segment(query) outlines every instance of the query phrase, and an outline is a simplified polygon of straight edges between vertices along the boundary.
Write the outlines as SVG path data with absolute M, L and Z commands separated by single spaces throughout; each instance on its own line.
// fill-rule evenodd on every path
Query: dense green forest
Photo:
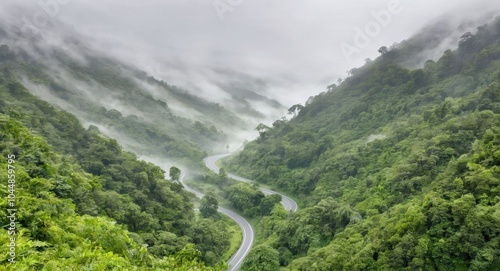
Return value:
M 195 267 L 201 270 L 221 270 L 222 255 L 229 249 L 230 237 L 227 219 L 216 216 L 205 218 L 196 216 L 192 202 L 193 195 L 183 190 L 181 184 L 173 178 L 169 180 L 165 178 L 165 172 L 157 166 L 138 160 L 134 154 L 123 151 L 117 141 L 103 136 L 95 126 L 84 129 L 75 116 L 54 107 L 30 94 L 9 70 L 3 69 L 0 75 L 0 147 L 2 168 L 6 169 L 9 155 L 15 155 L 16 194 L 20 208 L 17 214 L 19 231 L 16 270 L 37 270 L 47 268 L 54 270 L 66 270 L 73 268 L 96 270 L 141 270 L 145 268 L 159 270 L 190 270 Z M 7 182 L 2 182 L 2 188 L 2 225 L 8 225 L 7 210 Z M 9 237 L 7 228 L 3 227 L 0 231 L 2 243 L 6 243 Z M 2 180 L 7 180 L 7 170 L 0 172 Z M 8 247 L 1 246 L 3 255 L 7 255 Z M 7 258 L 1 258 L 2 264 L 7 262 Z
M 303 208 L 291 215 L 277 208 L 258 222 L 257 230 L 264 234 L 245 262 L 243 270 L 277 270 L 281 267 L 294 270 L 500 270 L 500 17 L 487 25 L 479 27 L 476 33 L 464 33 L 456 50 L 447 50 L 438 61 L 428 60 L 423 67 L 410 69 L 405 66 L 426 40 L 416 38 L 390 48 L 380 48 L 381 56 L 360 68 L 351 70 L 351 75 L 339 85 L 330 85 L 328 91 L 309 99 L 305 105 L 297 105 L 290 108 L 291 120 L 277 120 L 269 127 L 263 124 L 256 128 L 260 134 L 258 139 L 245 145 L 244 150 L 223 163 L 226 170 L 251 178 L 296 196 L 303 202 Z
M 0 29 L 0 58 L 0 165 L 1 193 L 0 244 L 10 244 L 11 212 L 16 214 L 16 264 L 9 264 L 9 246 L 1 245 L 0 270 L 213 270 L 224 270 L 226 261 L 235 250 L 235 224 L 216 212 L 220 203 L 247 217 L 256 229 L 256 241 L 241 270 L 500 270 L 500 17 L 490 23 L 462 36 L 456 50 L 446 50 L 439 60 L 424 62 L 426 51 L 439 42 L 438 31 L 425 33 L 393 46 L 380 48 L 380 57 L 350 71 L 350 76 L 341 83 L 328 86 L 327 91 L 289 109 L 290 119 L 283 118 L 274 122 L 271 127 L 261 124 L 256 128 L 260 137 L 245 145 L 243 150 L 226 161 L 219 173 L 197 171 L 193 178 L 196 188 L 208 193 L 197 203 L 193 203 L 194 195 L 184 190 L 179 169 L 171 166 L 168 178 L 161 167 L 139 160 L 140 155 L 167 158 L 172 162 L 201 170 L 202 158 L 216 146 L 224 148 L 229 136 L 222 131 L 230 127 L 245 128 L 243 119 L 218 104 L 212 103 L 89 49 L 75 39 L 66 40 L 66 49 L 51 47 L 37 39 L 28 47 L 16 41 L 16 34 Z M 229 178 L 226 170 L 242 175 L 296 197 L 302 207 L 295 213 L 287 212 L 280 203 L 280 195 L 265 196 L 256 184 L 238 182 Z M 250 96 L 279 109 L 280 104 L 236 84 L 227 83 L 235 100 L 245 104 Z M 15 179 L 16 211 L 10 210 L 9 193 L 14 192 L 9 182 Z M 249 105 L 240 113 L 245 116 L 264 117 Z M 176 111 L 187 105 L 186 111 Z

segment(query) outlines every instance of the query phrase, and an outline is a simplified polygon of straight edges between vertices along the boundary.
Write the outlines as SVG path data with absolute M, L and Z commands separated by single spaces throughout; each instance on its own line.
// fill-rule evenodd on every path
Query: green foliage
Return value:
M 190 230 L 189 234 L 196 245 L 197 249 L 201 251 L 203 260 L 209 264 L 213 265 L 221 261 L 221 258 L 225 251 L 229 249 L 230 245 L 230 237 L 227 231 L 227 226 L 223 220 L 217 220 L 213 218 L 206 219 L 201 219 L 196 222 Z
M 218 204 L 219 204 L 215 196 L 211 195 L 212 194 L 207 194 L 201 199 L 199 208 L 201 216 L 205 218 L 210 217 L 217 216 L 218 214 Z
M 250 184 L 246 183 L 238 183 L 229 187 L 226 191 L 227 196 L 226 197 L 230 203 L 232 207 L 241 212 L 245 215 L 251 217 L 256 216 L 259 212 L 258 207 L 261 202 L 265 196 L 262 192 L 255 187 Z
M 386 51 L 377 59 L 351 71 L 352 75 L 341 84 L 309 100 L 301 110 L 291 110 L 295 115 L 291 120 L 277 123 L 272 128 L 260 126 L 261 137 L 245 145 L 245 149 L 224 164 L 227 169 L 287 191 L 301 199 L 305 206 L 296 213 L 288 216 L 273 211 L 259 222 L 258 229 L 264 233 L 262 240 L 279 254 L 279 264 L 293 270 L 495 270 L 499 265 L 499 182 L 500 72 L 500 20 L 496 19 L 490 25 L 479 28 L 477 33 L 464 36 L 457 50 L 447 51 L 437 62 L 428 61 L 424 68 L 411 70 L 401 65 L 414 51 L 418 52 L 421 40 L 417 37 L 418 46 L 413 48 L 410 41 Z M 251 202 L 249 188 L 239 187 L 233 193 L 236 204 L 243 205 L 243 199 Z
M 94 201 L 93 193 L 100 193 L 109 196 L 119 196 L 102 189 L 102 180 L 85 172 L 68 157 L 53 151 L 51 146 L 41 137 L 33 134 L 17 121 L 0 113 L 0 167 L 6 169 L 8 155 L 15 155 L 16 204 L 17 208 L 16 259 L 14 264 L 8 263 L 6 257 L 0 260 L 2 265 L 8 270 L 216 270 L 223 270 L 223 264 L 219 264 L 214 267 L 206 267 L 202 261 L 200 252 L 191 245 L 184 245 L 162 258 L 154 256 L 150 251 L 130 237 L 131 233 L 127 231 L 125 226 L 119 224 L 105 216 L 91 216 L 79 213 L 77 206 L 86 211 L 95 212 L 101 208 Z M 1 225 L 6 225 L 10 222 L 6 214 L 8 207 L 6 182 L 2 182 L 0 192 Z M 7 244 L 12 236 L 3 226 L 0 230 L 0 243 Z M 1 255 L 7 255 L 8 246 L 1 246 L 0 251 Z M 1 180 L 7 180 L 7 171 L 3 170 L 0 174 Z
M 242 266 L 242 270 L 249 271 L 260 271 L 262 270 L 275 271 L 279 270 L 279 263 L 278 259 L 279 253 L 271 247 L 264 245 L 259 245 L 252 249 L 252 250 L 247 257 L 244 262 Z
M 261 216 L 265 216 L 270 215 L 275 205 L 279 204 L 281 202 L 282 198 L 280 195 L 277 194 L 273 194 L 268 196 L 267 195 L 264 199 L 263 198 L 259 204 L 260 211 L 259 215 Z
M 70 114 L 55 108 L 31 95 L 13 78 L 6 74 L 0 74 L 4 80 L 0 86 L 0 95 L 4 105 L 0 111 L 18 119 L 36 133 L 43 136 L 56 150 L 64 155 L 58 163 L 59 169 L 63 174 L 53 177 L 53 191 L 57 197 L 70 200 L 75 204 L 75 209 L 79 215 L 106 216 L 125 226 L 127 230 L 134 232 L 133 237 L 137 242 L 148 246 L 148 250 L 154 255 L 160 257 L 172 255 L 179 251 L 187 244 L 193 242 L 190 229 L 195 222 L 191 195 L 183 190 L 177 179 L 166 180 L 164 171 L 155 165 L 138 160 L 134 154 L 123 151 L 117 141 L 103 136 L 94 125 L 85 130 L 76 118 Z M 31 175 L 40 178 L 49 178 L 54 170 L 38 151 L 24 157 L 26 161 L 26 171 Z M 19 147 L 12 149 L 16 155 L 23 150 Z M 180 178 L 180 171 L 173 173 L 173 178 Z M 5 127 L 10 133 L 15 125 Z M 223 226 L 216 230 L 224 231 Z M 15 91 L 8 90 L 10 85 Z
M 32 96 L 22 88 L 17 90 L 16 98 L 2 90 L 0 93 L 8 103 L 4 112 L 17 117 L 17 111 L 24 116 L 19 117 L 24 124 L 42 135 L 59 151 L 74 158 L 65 164 L 67 174 L 76 169 L 70 163 L 78 163 L 83 170 L 99 177 L 99 181 L 93 180 L 90 184 L 86 184 L 81 174 L 72 174 L 67 180 L 61 178 L 56 181 L 55 193 L 59 196 L 74 199 L 77 209 L 83 214 L 104 214 L 127 226 L 132 231 L 172 230 L 182 234 L 182 227 L 194 216 L 189 196 L 183 192 L 173 183 L 165 180 L 165 172 L 152 164 L 139 161 L 133 153 L 124 152 L 116 140 L 103 137 L 93 126 L 86 131 L 74 116 L 56 109 Z M 29 167 L 36 167 L 32 170 L 40 170 L 37 166 L 41 162 L 34 156 L 30 156 Z M 41 176 L 46 176 L 46 173 L 40 172 Z
M 181 170 L 176 167 L 171 167 L 169 171 L 170 178 L 174 181 L 178 182 L 180 181 L 181 171 Z
M 246 216 L 250 217 L 265 216 L 270 214 L 275 205 L 281 203 L 281 196 L 276 194 L 265 196 L 263 192 L 259 190 L 257 186 L 247 183 L 239 182 L 235 184 L 230 186 L 225 190 L 226 198 L 228 200 L 232 207 L 241 212 Z

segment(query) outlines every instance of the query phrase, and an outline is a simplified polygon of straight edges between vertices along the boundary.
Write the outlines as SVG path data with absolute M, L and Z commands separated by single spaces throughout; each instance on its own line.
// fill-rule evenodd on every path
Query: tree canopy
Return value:
M 293 270 L 493 270 L 499 266 L 500 198 L 500 128 L 500 18 L 481 28 L 476 32 L 463 35 L 457 50 L 447 50 L 438 61 L 429 60 L 419 67 L 408 67 L 408 63 L 415 63 L 425 42 L 431 40 L 428 32 L 388 49 L 381 48 L 381 56 L 359 68 L 353 69 L 349 78 L 328 91 L 310 99 L 295 117 L 283 124 L 260 128 L 261 137 L 245 145 L 245 149 L 224 163 L 226 169 L 290 193 L 302 202 L 303 208 L 288 217 L 275 209 L 258 222 L 257 230 L 264 233 L 260 240 L 267 246 L 255 250 L 245 266 L 250 269 L 266 255 L 277 252 L 280 266 Z M 234 193 L 236 202 L 240 193 Z

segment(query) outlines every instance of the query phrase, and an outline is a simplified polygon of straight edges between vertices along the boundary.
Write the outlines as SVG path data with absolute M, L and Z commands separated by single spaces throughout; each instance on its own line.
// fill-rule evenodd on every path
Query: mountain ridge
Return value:
M 493 270 L 499 266 L 497 242 L 500 223 L 498 193 L 500 176 L 498 156 L 500 117 L 500 17 L 479 28 L 476 32 L 463 34 L 456 50 L 447 50 L 438 61 L 427 61 L 424 67 L 411 70 L 401 66 L 398 61 L 408 57 L 409 45 L 383 50 L 379 58 L 351 71 L 351 75 L 338 86 L 333 85 L 325 92 L 310 99 L 291 120 L 277 120 L 272 127 L 260 126 L 258 139 L 247 144 L 239 154 L 224 163 L 224 167 L 228 170 L 291 193 L 304 202 L 305 207 L 289 218 L 270 216 L 262 220 L 257 229 L 266 233 L 262 240 L 265 249 L 260 251 L 262 259 L 274 252 L 279 254 L 279 265 L 291 270 Z

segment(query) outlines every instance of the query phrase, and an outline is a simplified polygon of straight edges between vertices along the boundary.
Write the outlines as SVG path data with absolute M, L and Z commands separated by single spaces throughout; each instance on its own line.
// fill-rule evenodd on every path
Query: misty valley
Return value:
M 199 3 L 178 1 L 164 2 L 63 1 L 55 0 L 26 3 L 8 0 L 3 5 L 0 26 L 0 270 L 139 270 L 220 271 L 451 270 L 500 271 L 500 17 L 497 4 L 487 0 L 477 4 L 446 1 L 435 5 L 429 1 L 375 1 L 369 4 L 288 3 L 284 4 L 237 1 Z M 337 25 L 332 31 L 318 34 L 326 22 Z M 330 52 L 333 43 L 339 44 L 334 57 Z

